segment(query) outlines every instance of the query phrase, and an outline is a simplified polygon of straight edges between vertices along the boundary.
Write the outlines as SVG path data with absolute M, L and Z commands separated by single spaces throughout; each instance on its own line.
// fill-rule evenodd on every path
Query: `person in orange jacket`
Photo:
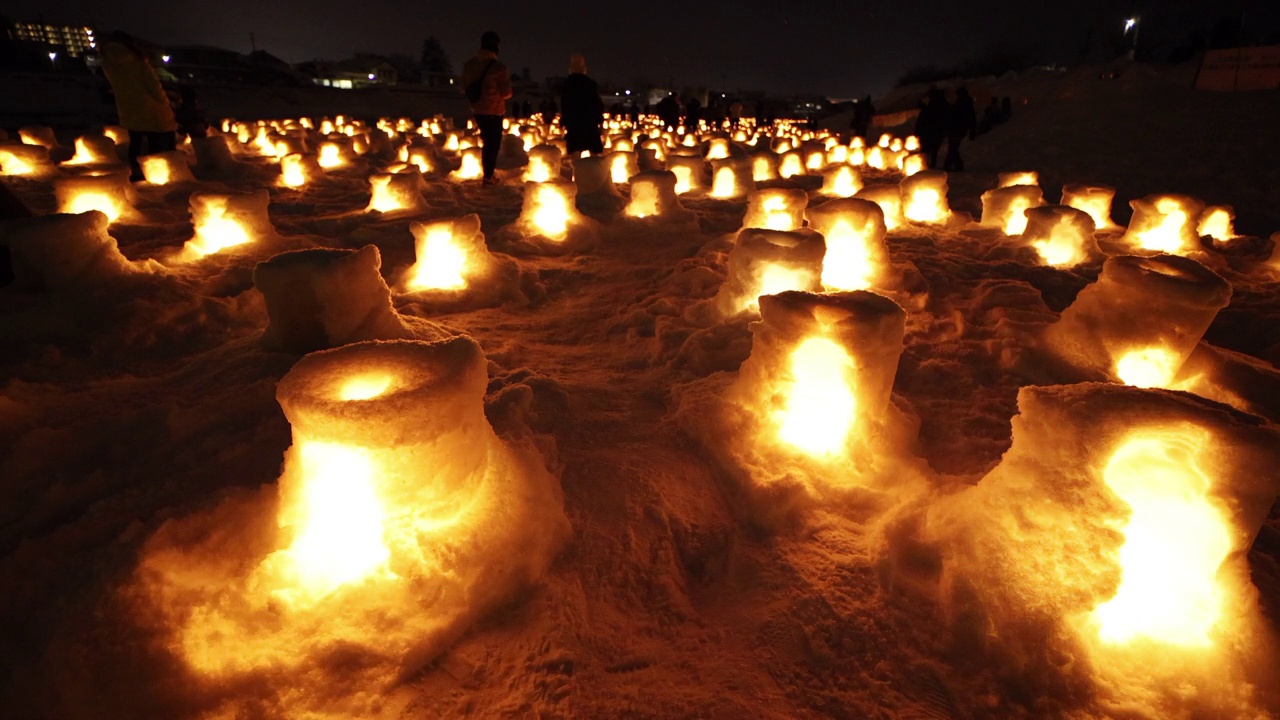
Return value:
M 142 180 L 143 176 L 137 158 L 141 155 L 175 150 L 177 124 L 169 99 L 151 63 L 148 53 L 128 34 L 116 31 L 107 37 L 100 51 L 104 73 L 113 90 L 120 124 L 127 129 L 129 136 L 129 159 L 131 167 L 131 180 Z
M 511 79 L 507 68 L 498 58 L 500 39 L 496 32 L 489 31 L 482 34 L 479 51 L 463 65 L 462 84 L 480 134 L 485 185 L 495 185 L 498 181 L 494 176 L 503 133 L 502 120 L 506 112 L 506 102 L 513 94 Z

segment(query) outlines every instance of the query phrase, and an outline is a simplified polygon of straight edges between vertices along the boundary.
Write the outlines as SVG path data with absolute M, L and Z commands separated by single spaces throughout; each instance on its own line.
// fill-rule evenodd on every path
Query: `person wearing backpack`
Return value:
M 570 56 L 569 73 L 563 84 L 561 98 L 562 124 L 566 131 L 567 152 L 573 156 L 585 151 L 595 154 L 603 153 L 601 130 L 604 106 L 599 94 L 597 83 L 588 77 L 585 57 L 576 53 Z
M 480 134 L 484 185 L 496 185 L 499 181 L 494 177 L 503 133 L 502 121 L 506 111 L 506 102 L 513 94 L 510 76 L 506 66 L 497 59 L 500 40 L 496 32 L 488 31 L 481 36 L 480 50 L 463 65 L 462 84 Z

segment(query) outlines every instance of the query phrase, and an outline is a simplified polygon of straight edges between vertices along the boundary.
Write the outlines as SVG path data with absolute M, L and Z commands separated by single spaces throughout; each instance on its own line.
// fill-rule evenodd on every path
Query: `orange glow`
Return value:
M 877 145 L 870 148 L 865 157 L 865 164 L 875 169 L 883 170 L 887 168 L 888 164 L 885 152 L 881 146 Z
M 1008 213 L 1003 230 L 1006 235 L 1013 236 L 1021 236 L 1027 227 L 1027 218 L 1024 212 L 1031 207 L 1031 204 L 1026 198 L 1018 197 L 1011 202 L 1008 209 Z
M 786 179 L 804 174 L 804 167 L 801 156 L 798 152 L 789 152 L 783 156 L 778 172 L 779 177 Z
M 290 154 L 281 159 L 281 182 L 285 187 L 296 188 L 305 186 L 308 181 L 304 163 L 304 156 L 297 154 Z
M 13 153 L 0 146 L 0 173 L 7 175 L 22 176 L 33 174 L 36 170 L 35 166 Z
M 207 198 L 204 204 L 194 217 L 195 231 L 194 237 L 186 244 L 184 251 L 197 257 L 201 257 L 219 252 L 228 248 L 246 244 L 252 241 L 248 233 L 240 222 L 227 217 L 228 198 Z
M 731 167 L 721 167 L 714 173 L 713 184 L 710 195 L 716 198 L 731 198 L 737 195 L 737 184 L 736 177 Z
M 65 213 L 77 214 L 94 210 L 98 210 L 105 214 L 110 222 L 115 222 L 122 214 L 121 202 L 117 197 L 104 191 L 88 190 L 83 190 L 74 194 L 58 211 Z
M 707 159 L 723 159 L 730 157 L 730 149 L 728 140 L 721 138 L 714 138 L 710 141 L 708 149 Z
M 610 173 L 612 182 L 616 184 L 625 184 L 629 182 L 631 174 L 628 160 L 630 156 L 620 153 L 611 155 L 610 160 Z
M 320 146 L 319 153 L 317 161 L 321 168 L 330 169 L 341 167 L 347 165 L 346 161 L 342 156 L 342 149 L 340 145 L 334 142 L 326 142 Z
M 802 269 L 794 269 L 770 263 L 765 265 L 756 278 L 756 287 L 746 298 L 741 309 L 753 312 L 759 311 L 759 297 L 765 295 L 772 295 L 791 290 L 804 290 L 811 282 L 811 273 Z
M 862 186 L 860 178 L 850 165 L 841 165 L 825 178 L 823 194 L 836 197 L 845 198 L 851 197 L 860 190 Z
M 998 187 L 1008 187 L 1022 185 L 1038 185 L 1039 180 L 1037 172 L 1026 171 L 1026 172 L 1003 173 L 999 175 L 998 183 Z
M 532 222 L 539 232 L 554 240 L 562 240 L 566 236 L 570 217 L 570 210 L 567 197 L 552 185 L 538 185 L 536 189 L 535 203 L 536 207 L 532 216 Z
M 534 182 L 545 182 L 552 179 L 552 170 L 546 159 L 537 155 L 529 157 L 529 162 L 524 175 L 524 180 Z
M 903 173 L 907 176 L 911 176 L 926 169 L 925 159 L 922 154 L 909 154 L 903 160 Z
M 848 220 L 841 219 L 825 234 L 826 252 L 823 262 L 822 284 L 827 291 L 836 290 L 844 291 L 855 290 L 869 289 L 878 270 L 873 263 L 871 250 L 868 245 L 869 226 L 857 231 Z
M 1233 226 L 1233 218 L 1231 212 L 1225 207 L 1213 207 L 1206 210 L 1202 215 L 1197 230 L 1198 236 L 1208 236 L 1220 243 L 1227 243 L 1237 238 Z
M 753 180 L 757 182 L 763 182 L 772 180 L 777 177 L 773 164 L 768 157 L 759 156 L 753 159 L 752 168 Z
M 455 240 L 452 220 L 430 224 L 420 231 L 414 230 L 417 237 L 417 259 L 407 285 L 413 290 L 436 289 L 458 289 L 467 287 L 466 277 L 470 264 L 466 248 Z
M 394 176 L 388 174 L 370 176 L 371 197 L 368 209 L 384 213 L 400 210 L 406 208 L 402 201 L 391 185 Z
M 484 175 L 482 161 L 479 150 L 470 148 L 462 152 L 460 166 L 457 170 L 453 172 L 454 177 L 461 180 L 470 180 L 481 179 Z
M 1062 222 L 1054 227 L 1048 240 L 1036 240 L 1031 243 L 1046 264 L 1057 267 L 1074 266 L 1088 258 L 1082 248 L 1083 240 L 1075 229 L 1068 223 Z
M 1116 362 L 1115 373 L 1125 384 L 1142 388 L 1169 388 L 1182 363 L 1182 359 L 1168 348 L 1155 346 L 1130 351 L 1121 356 Z
M 854 391 L 855 381 L 855 367 L 853 359 L 844 348 L 826 337 L 811 337 L 799 344 L 788 357 L 789 371 L 782 391 L 783 407 L 774 412 L 773 419 L 781 442 L 811 456 L 830 456 L 843 453 L 854 422 L 857 403 Z
M 1126 539 L 1118 554 L 1123 576 L 1115 596 L 1094 609 L 1100 639 L 1106 644 L 1123 644 L 1141 638 L 1183 647 L 1207 647 L 1213 644 L 1212 632 L 1222 619 L 1225 593 L 1216 576 L 1231 549 L 1231 534 L 1222 510 L 1207 496 L 1214 481 L 1199 464 L 1200 451 L 1209 441 L 1204 432 L 1185 429 L 1135 431 L 1114 453 L 1103 470 L 1104 482 L 1132 511 L 1122 531 Z
M 689 166 L 683 165 L 672 165 L 671 170 L 676 177 L 676 181 L 675 190 L 678 195 L 687 193 L 692 190 L 692 170 Z
M 903 208 L 903 213 L 906 219 L 915 222 L 931 224 L 938 224 L 946 221 L 949 214 L 943 204 L 943 197 L 938 189 L 930 187 L 920 187 L 914 189 Z
M 761 209 L 764 215 L 763 227 L 772 230 L 788 231 L 796 229 L 797 225 L 789 208 L 786 198 L 779 196 L 770 196 L 764 198 L 761 203 Z

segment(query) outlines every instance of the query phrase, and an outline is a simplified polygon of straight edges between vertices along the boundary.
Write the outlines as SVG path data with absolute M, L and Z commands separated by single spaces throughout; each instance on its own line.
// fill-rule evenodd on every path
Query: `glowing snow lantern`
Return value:
M 1062 204 L 1084 211 L 1091 216 L 1095 224 L 1096 229 L 1100 231 L 1114 228 L 1111 218 L 1111 208 L 1116 192 L 1114 188 L 1099 186 L 1091 186 L 1073 184 L 1062 187 Z
M 730 317 L 758 310 L 760 297 L 792 290 L 819 292 L 821 288 L 822 262 L 825 251 L 825 245 L 821 235 L 809 230 L 782 231 L 754 228 L 740 230 L 728 259 L 728 274 L 716 297 L 716 306 L 723 316 Z
M 865 165 L 874 169 L 880 170 L 884 170 L 890 167 L 889 155 L 887 150 L 878 145 L 872 147 L 865 153 Z
M 417 222 L 411 224 L 410 229 L 415 239 L 416 262 L 410 269 L 405 285 L 410 291 L 431 290 L 456 290 L 466 288 L 470 277 L 488 254 L 478 215 L 473 213 L 464 217 L 423 223 Z
M 919 138 L 914 135 L 910 135 L 905 140 L 903 147 L 906 151 L 914 153 L 920 149 L 920 145 Z
M 560 176 L 562 154 L 558 147 L 544 144 L 533 147 L 529 152 L 529 162 L 524 173 L 524 180 L 531 182 L 545 182 Z
M 576 158 L 572 160 L 574 182 L 578 195 L 585 197 L 600 196 L 616 196 L 619 192 L 612 182 L 609 165 L 603 156 L 588 156 Z
M 312 249 L 281 253 L 255 266 L 253 281 L 265 301 L 269 324 L 261 338 L 265 347 L 296 353 L 303 353 L 365 340 L 385 340 L 406 338 L 412 336 L 392 306 L 390 290 L 380 274 L 381 258 L 377 246 L 367 245 L 359 250 L 333 249 Z
M 1234 214 L 1232 208 L 1225 206 L 1212 206 L 1206 208 L 1200 215 L 1196 232 L 1199 236 L 1212 238 L 1216 243 L 1228 243 L 1237 238 L 1233 226 Z
M 927 170 L 918 173 L 902 180 L 899 186 L 902 198 L 902 214 L 908 221 L 926 224 L 945 224 L 950 219 L 951 213 L 947 199 L 948 184 L 946 172 Z
M 133 191 L 125 174 L 121 173 L 109 173 L 98 175 L 91 175 L 63 178 L 54 181 L 54 192 L 57 200 L 58 212 L 74 214 L 94 210 L 98 210 L 107 216 L 110 222 L 134 219 L 138 214 L 132 204 Z
M 811 174 L 818 174 L 827 164 L 826 151 L 814 149 L 806 152 L 805 156 L 804 165 L 806 171 Z
M 1130 204 L 1134 211 L 1129 226 L 1121 240 L 1139 250 L 1173 254 L 1183 254 L 1199 249 L 1199 236 L 1196 231 L 1196 223 L 1204 207 L 1201 201 L 1187 196 L 1175 195 L 1154 195 L 1144 198 L 1132 200 Z
M 751 155 L 752 171 L 752 178 L 754 182 L 766 182 L 774 180 L 778 178 L 778 159 L 776 155 L 770 152 L 759 152 Z
M 630 199 L 623 213 L 629 217 L 642 218 L 688 219 L 688 213 L 681 207 L 677 195 L 677 177 L 672 171 L 644 171 L 631 178 Z
M 844 164 L 848 160 L 849 154 L 849 148 L 844 145 L 836 144 L 828 149 L 826 159 L 828 165 L 837 164 Z
M 778 171 L 779 178 L 787 179 L 801 175 L 805 173 L 804 161 L 802 153 L 798 151 L 791 151 L 782 155 Z
M 102 134 L 111 139 L 116 146 L 123 146 L 127 144 L 129 140 L 127 128 L 117 125 L 105 125 Z
M 407 148 L 405 162 L 417 168 L 419 172 L 424 174 L 432 172 L 434 168 L 433 160 L 431 154 L 426 148 L 420 147 Z
M 710 139 L 708 146 L 706 157 L 709 160 L 724 159 L 730 157 L 730 145 L 728 139 L 719 137 Z
M 76 153 L 69 159 L 63 164 L 70 165 L 119 164 L 120 160 L 116 152 L 116 142 L 104 135 L 87 135 L 77 137 L 74 143 Z
M 852 149 L 848 158 L 848 164 L 857 167 L 867 166 L 867 159 L 866 150 L 862 147 L 856 147 Z
M 615 151 L 607 154 L 606 159 L 609 163 L 611 179 L 614 184 L 626 184 L 632 176 L 639 172 L 638 159 L 634 152 L 626 151 Z
M 281 158 L 280 163 L 281 171 L 280 185 L 291 188 L 298 188 L 303 187 L 318 177 L 321 173 L 321 169 L 317 161 L 313 156 L 298 154 L 290 154 Z
M 410 173 L 380 173 L 369 176 L 371 196 L 367 211 L 376 211 L 382 213 L 407 213 L 420 212 L 426 208 L 426 204 L 420 192 L 421 176 L 416 170 Z
M 866 143 L 864 139 L 860 136 L 855 136 L 850 140 L 849 145 L 850 149 L 865 149 Z
M 5 242 L 12 257 L 12 267 L 15 285 L 23 290 L 60 292 L 71 291 L 90 291 L 134 272 L 134 265 L 121 254 L 116 241 L 107 233 L 108 219 L 102 212 L 92 210 L 78 214 L 55 214 L 11 221 Z
M 594 230 L 591 222 L 577 211 L 575 201 L 577 189 L 574 183 L 558 179 L 543 183 L 526 183 L 521 213 L 515 224 L 515 230 L 523 240 L 544 246 L 548 249 L 567 249 L 594 241 Z
M 274 236 L 274 231 L 268 217 L 269 194 L 265 189 L 248 193 L 238 194 L 201 192 L 193 193 L 190 198 L 190 212 L 195 231 L 193 236 L 184 246 L 180 260 L 192 260 Z
M 1000 228 L 1007 236 L 1021 236 L 1027 227 L 1026 210 L 1041 206 L 1043 202 L 1043 194 L 1039 187 L 1034 185 L 1012 185 L 986 191 L 981 196 L 983 210 L 980 223 L 984 226 Z
M 1027 185 L 1032 186 L 1038 186 L 1039 182 L 1038 172 L 1032 171 L 1017 171 L 1019 172 L 1001 173 L 997 175 L 997 187 L 1002 188 Z
M 451 173 L 452 178 L 459 181 L 480 179 L 484 177 L 481 147 L 471 147 L 462 150 L 459 168 Z
M 846 164 L 839 164 L 827 168 L 823 173 L 823 185 L 820 193 L 826 196 L 840 198 L 849 198 L 862 189 L 863 184 L 861 176 L 855 168 Z
M 151 184 L 163 186 L 173 183 L 186 183 L 195 181 L 188 162 L 187 155 L 180 151 L 170 151 L 140 157 L 138 161 L 146 181 Z
M 34 176 L 51 174 L 55 169 L 50 160 L 48 149 L 42 146 L 30 144 L 0 144 L 0 174 L 15 176 Z
M 927 169 L 927 164 L 925 156 L 920 153 L 912 153 L 902 157 L 902 172 L 909 177 Z
M 876 146 L 887 149 L 891 146 L 893 139 L 892 134 L 885 133 L 880 136 Z
M 736 159 L 725 159 L 712 162 L 712 187 L 709 193 L 712 198 L 727 199 L 734 199 L 744 197 L 755 191 L 755 185 L 748 166 Z
M 902 151 L 904 146 L 902 140 L 898 138 L 894 138 L 891 142 L 888 149 L 894 153 L 899 153 Z
M 30 145 L 40 146 L 50 150 L 55 150 L 61 147 L 52 128 L 45 126 L 27 126 L 19 129 L 19 137 L 22 143 Z
M 317 160 L 320 167 L 327 170 L 343 167 L 347 165 L 348 161 L 344 153 L 344 149 L 342 145 L 333 141 L 321 143 Z
M 1061 205 L 1035 207 L 1025 211 L 1025 228 L 1020 241 L 1035 249 L 1045 264 L 1056 267 L 1068 267 L 1078 265 L 1097 252 L 1092 218 L 1085 212 Z
M 685 194 L 704 190 L 703 175 L 705 171 L 705 162 L 701 157 L 678 155 L 669 155 L 666 162 L 667 170 L 675 174 L 677 181 L 676 190 L 677 194 Z
M 877 285 L 889 264 L 888 250 L 885 241 L 886 230 L 883 210 L 875 203 L 865 199 L 847 198 L 834 200 L 806 209 L 806 215 L 810 228 L 824 236 L 825 246 L 822 274 L 822 286 L 829 291 L 868 290 Z
M 234 176 L 243 165 L 234 159 L 226 136 L 218 135 L 214 135 L 202 138 L 197 138 L 191 142 L 196 160 L 196 169 L 201 173 L 201 177 L 223 177 Z
M 1218 313 L 1231 299 L 1231 285 L 1196 261 L 1176 256 L 1163 255 L 1151 257 L 1120 256 L 1107 259 L 1097 281 L 1083 289 L 1057 322 L 1045 331 L 1043 346 L 1071 366 L 1098 377 L 1117 378 L 1127 384 L 1144 387 L 1168 387 Z
M 866 186 L 855 194 L 855 198 L 867 200 L 876 203 L 883 211 L 886 229 L 890 231 L 902 226 L 906 222 L 903 213 L 903 199 L 899 187 L 894 185 Z
M 804 212 L 808 202 L 808 196 L 804 191 L 796 189 L 771 188 L 757 191 L 749 195 L 742 228 L 760 228 L 779 231 L 797 230 L 803 226 Z

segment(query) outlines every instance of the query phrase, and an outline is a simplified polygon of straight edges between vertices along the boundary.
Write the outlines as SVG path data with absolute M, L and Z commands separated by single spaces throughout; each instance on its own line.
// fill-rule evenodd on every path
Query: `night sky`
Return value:
M 1142 41 L 1153 48 L 1174 46 L 1197 28 L 1209 32 L 1223 12 L 1246 8 L 1246 35 L 1255 42 L 1274 36 L 1280 23 L 1280 2 L 1273 0 L 1080 0 L 1074 3 L 1039 0 L 806 0 L 802 3 L 753 0 L 700 0 L 696 2 L 633 2 L 542 0 L 516 3 L 428 2 L 421 0 L 131 0 L 1 0 L 0 10 L 10 19 L 90 24 L 103 32 L 118 28 L 160 44 L 208 44 L 248 52 L 252 31 L 258 46 L 292 63 L 315 58 L 342 59 L 358 51 L 418 55 L 423 38 L 438 36 L 457 68 L 476 48 L 480 32 L 494 28 L 503 38 L 503 59 L 516 73 L 528 67 L 535 79 L 564 73 L 570 51 L 585 53 L 593 76 L 621 83 L 644 81 L 785 93 L 816 92 L 835 97 L 884 92 L 908 68 L 924 65 L 948 66 L 993 51 L 1016 53 L 1041 62 L 1078 63 L 1092 36 L 1095 47 L 1122 34 L 1123 19 L 1133 13 L 1142 14 Z

